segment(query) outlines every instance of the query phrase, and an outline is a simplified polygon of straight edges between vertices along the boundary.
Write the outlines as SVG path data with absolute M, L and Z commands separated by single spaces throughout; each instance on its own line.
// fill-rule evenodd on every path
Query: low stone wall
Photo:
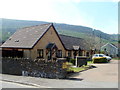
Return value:
M 2 58 L 2 73 L 9 74 L 19 75 L 30 76 L 36 77 L 49 78 L 65 78 L 67 74 L 66 69 L 65 67 L 64 69 L 64 66 L 66 62 L 66 60 L 62 60 L 60 59 L 55 61 L 49 60 L 51 61 L 47 61 L 40 59 L 31 60 L 29 59 L 17 59 L 13 58 L 15 59 L 11 58 Z

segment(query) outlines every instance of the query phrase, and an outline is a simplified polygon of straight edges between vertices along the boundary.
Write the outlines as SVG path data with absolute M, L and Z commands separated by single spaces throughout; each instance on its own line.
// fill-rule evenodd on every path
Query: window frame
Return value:
M 56 57 L 58 58 L 62 58 L 62 50 L 57 50 Z
M 68 53 L 68 57 L 72 57 L 72 51 L 69 50 Z
M 44 56 L 44 50 L 42 49 L 37 49 L 37 58 L 43 58 Z

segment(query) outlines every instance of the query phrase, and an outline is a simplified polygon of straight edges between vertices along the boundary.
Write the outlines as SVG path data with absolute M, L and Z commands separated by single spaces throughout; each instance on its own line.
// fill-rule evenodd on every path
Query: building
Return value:
M 101 47 L 101 51 L 104 51 L 105 54 L 110 56 L 113 57 L 119 56 L 118 55 L 118 47 L 113 44 L 109 43 L 106 44 Z
M 1 47 L 2 47 L 2 56 L 5 57 L 19 57 L 32 59 L 39 58 L 43 58 L 47 60 L 54 59 L 52 58 L 57 58 L 68 57 L 68 56 L 73 58 L 77 55 L 83 56 L 83 55 L 87 56 L 85 55 L 89 56 L 89 52 L 85 51 L 87 50 L 85 44 L 86 46 L 86 41 L 80 38 L 76 38 L 68 36 L 63 35 L 59 35 L 56 30 L 53 24 L 43 24 L 41 25 L 34 26 L 28 27 L 26 27 L 16 31 Z
M 61 39 L 66 50 L 66 57 L 70 57 L 74 58 L 76 56 L 90 56 L 90 50 L 87 43 L 84 39 L 70 36 L 63 35 L 59 35 Z

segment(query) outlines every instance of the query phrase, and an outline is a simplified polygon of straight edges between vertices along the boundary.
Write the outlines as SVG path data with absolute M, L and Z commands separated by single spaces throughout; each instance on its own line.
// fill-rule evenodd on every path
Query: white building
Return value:
M 118 47 L 113 44 L 109 43 L 106 44 L 101 47 L 101 51 L 102 51 L 106 52 L 104 53 L 110 56 L 114 57 L 118 56 Z

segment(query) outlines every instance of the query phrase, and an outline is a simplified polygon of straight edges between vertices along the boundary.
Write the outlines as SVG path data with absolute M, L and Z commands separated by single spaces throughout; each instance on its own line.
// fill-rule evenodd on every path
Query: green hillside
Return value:
M 100 31 L 101 30 L 95 30 L 94 28 L 94 32 L 92 28 L 83 26 L 72 25 L 64 24 L 57 23 L 53 23 L 55 27 L 59 34 L 62 34 L 76 37 L 83 38 L 85 39 L 91 43 L 96 44 L 97 47 L 100 43 L 101 41 L 101 44 L 104 44 L 108 42 L 117 43 L 117 34 L 110 35 Z M 7 39 L 17 30 L 21 28 L 31 26 L 43 24 L 47 23 L 51 23 L 50 22 L 38 21 L 34 21 L 20 20 L 4 19 L 0 19 L 0 26 L 2 25 L 2 27 L 0 27 L 0 37 L 1 37 L 0 40 L 2 42 L 3 42 Z M 1 36 L 2 35 L 2 38 Z

